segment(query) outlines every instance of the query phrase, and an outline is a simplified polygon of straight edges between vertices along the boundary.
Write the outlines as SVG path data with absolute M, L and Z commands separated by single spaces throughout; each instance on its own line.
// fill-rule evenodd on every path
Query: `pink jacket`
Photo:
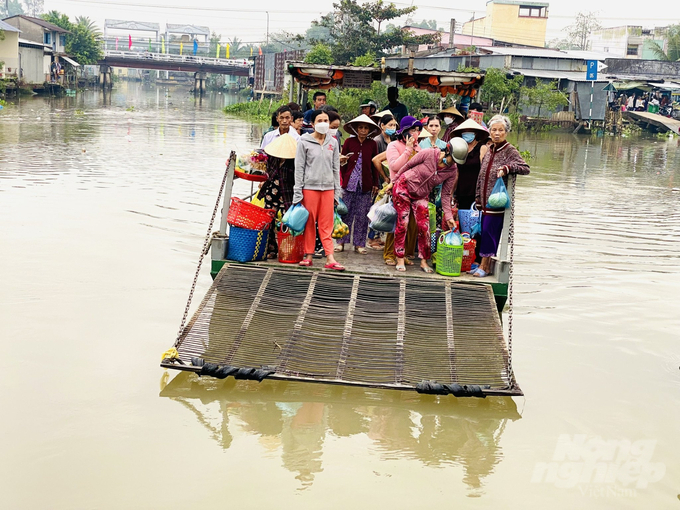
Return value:
M 443 184 L 441 198 L 442 207 L 445 221 L 453 219 L 452 208 L 452 196 L 458 180 L 458 173 L 457 166 L 454 162 L 450 167 L 442 168 L 438 167 L 441 150 L 435 147 L 422 150 L 402 167 L 396 174 L 396 181 L 405 181 L 406 188 L 413 199 L 419 199 L 428 198 L 432 190 L 439 184 Z
M 386 155 L 388 165 L 390 174 L 390 181 L 395 182 L 397 172 L 408 162 L 414 152 L 420 151 L 420 148 L 417 143 L 413 148 L 409 148 L 402 140 L 397 140 L 390 143 L 387 148 Z

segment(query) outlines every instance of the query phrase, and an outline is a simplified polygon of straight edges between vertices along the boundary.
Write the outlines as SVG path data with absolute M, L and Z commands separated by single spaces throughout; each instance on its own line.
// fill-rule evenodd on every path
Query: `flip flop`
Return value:
M 334 263 L 328 263 L 324 265 L 324 268 L 327 269 L 339 271 L 344 271 L 346 268 L 343 266 L 336 262 Z
M 489 274 L 487 272 L 480 268 L 478 268 L 473 275 L 475 277 L 485 277 Z
M 426 267 L 420 266 L 422 271 L 428 274 L 433 273 L 433 269 L 432 268 L 428 266 Z
M 354 251 L 360 254 L 365 255 L 368 253 L 367 249 L 364 247 L 356 247 L 355 245 L 354 250 Z
M 306 267 L 312 267 L 313 263 L 312 260 L 303 259 L 300 263 L 299 261 L 299 266 Z
M 399 264 L 395 266 L 396 271 L 401 272 L 405 272 L 406 270 L 405 265 L 401 264 L 399 266 Z
M 340 244 L 336 246 L 335 245 L 334 252 L 341 253 L 339 252 L 344 252 L 344 244 L 340 245 Z

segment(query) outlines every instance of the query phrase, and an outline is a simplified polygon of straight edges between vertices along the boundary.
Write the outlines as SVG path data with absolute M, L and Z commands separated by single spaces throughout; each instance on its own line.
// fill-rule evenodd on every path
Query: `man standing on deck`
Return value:
M 304 114 L 303 124 L 303 128 L 311 128 L 311 116 L 313 111 L 320 109 L 326 104 L 326 93 L 321 91 L 316 91 L 313 96 L 313 104 L 311 109 L 307 110 Z
M 291 108 L 285 104 L 276 111 L 276 119 L 278 123 L 278 128 L 266 133 L 262 141 L 260 149 L 263 149 L 270 143 L 281 135 L 288 133 L 297 141 L 300 137 L 296 130 L 291 128 L 291 125 L 293 117 Z
M 403 117 L 408 116 L 408 111 L 406 105 L 398 101 L 399 94 L 398 92 L 398 88 L 393 86 L 387 89 L 387 94 L 389 102 L 388 106 L 382 111 L 389 110 L 397 121 L 399 123 Z

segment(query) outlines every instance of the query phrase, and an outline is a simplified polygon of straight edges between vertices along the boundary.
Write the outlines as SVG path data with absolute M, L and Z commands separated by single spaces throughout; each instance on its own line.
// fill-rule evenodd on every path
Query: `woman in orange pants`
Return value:
M 332 237 L 335 203 L 341 197 L 342 191 L 339 178 L 340 156 L 338 141 L 329 133 L 329 119 L 326 111 L 314 110 L 311 117 L 314 132 L 303 135 L 298 142 L 295 161 L 295 181 L 293 203 L 302 203 L 309 213 L 304 233 L 305 257 L 299 264 L 306 267 L 312 266 L 316 239 L 316 226 L 328 261 L 324 268 L 341 271 L 346 269 L 334 259 L 334 250 Z

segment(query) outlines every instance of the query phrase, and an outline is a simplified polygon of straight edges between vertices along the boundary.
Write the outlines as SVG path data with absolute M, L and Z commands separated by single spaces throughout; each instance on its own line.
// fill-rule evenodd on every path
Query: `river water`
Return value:
M 110 94 L 87 90 L 75 98 L 27 98 L 0 111 L 0 342 L 2 354 L 0 491 L 5 509 L 66 509 L 278 507 L 303 509 L 460 507 L 465 508 L 680 508 L 680 344 L 680 149 L 677 137 L 589 137 L 549 133 L 512 139 L 533 153 L 532 174 L 518 181 L 515 292 L 514 369 L 526 398 L 470 400 L 315 385 L 204 380 L 159 369 L 161 354 L 174 342 L 229 150 L 245 151 L 258 143 L 263 127 L 225 116 L 219 108 L 236 98 L 213 94 L 198 102 L 183 89 L 157 89 L 122 83 Z M 207 263 L 198 281 L 197 295 L 200 299 L 211 283 Z

